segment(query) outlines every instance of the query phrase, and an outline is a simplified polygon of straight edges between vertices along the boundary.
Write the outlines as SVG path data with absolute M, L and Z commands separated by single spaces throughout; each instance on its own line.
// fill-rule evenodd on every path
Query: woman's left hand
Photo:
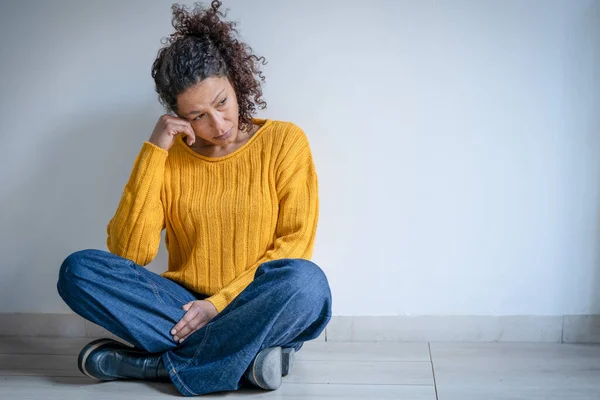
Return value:
M 204 300 L 196 300 L 186 304 L 181 308 L 188 312 L 183 317 L 174 327 L 171 332 L 175 341 L 181 343 L 191 334 L 204 326 L 218 314 L 217 310 L 211 302 Z

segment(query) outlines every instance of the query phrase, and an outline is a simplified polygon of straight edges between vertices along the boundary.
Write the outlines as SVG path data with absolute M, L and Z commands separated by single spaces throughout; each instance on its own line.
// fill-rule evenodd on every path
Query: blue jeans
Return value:
M 314 339 L 324 330 L 331 317 L 331 294 L 327 279 L 322 270 L 312 262 L 301 259 L 282 259 L 264 263 L 257 269 L 253 282 L 220 313 L 207 324 L 192 334 L 181 344 L 174 341 L 169 331 L 186 313 L 181 307 L 190 301 L 203 299 L 207 297 L 191 291 L 124 258 L 99 250 L 83 250 L 70 255 L 61 266 L 57 287 L 61 297 L 74 312 L 99 325 L 138 348 L 154 353 L 159 353 L 175 387 L 184 395 L 188 396 L 239 389 L 245 382 L 243 375 L 258 352 L 267 347 L 282 346 L 299 350 L 304 342 Z

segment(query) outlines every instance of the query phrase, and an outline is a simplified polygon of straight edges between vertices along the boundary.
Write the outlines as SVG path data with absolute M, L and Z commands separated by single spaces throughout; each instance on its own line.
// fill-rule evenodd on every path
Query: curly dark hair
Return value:
M 152 67 L 152 74 L 160 102 L 167 110 L 177 114 L 177 96 L 189 88 L 209 77 L 227 77 L 235 90 L 239 108 L 239 127 L 243 130 L 252 127 L 252 119 L 257 109 L 266 109 L 266 103 L 262 98 L 261 83 L 266 80 L 259 67 L 266 64 L 266 58 L 254 55 L 250 47 L 237 39 L 236 23 L 225 20 L 227 9 L 223 12 L 219 10 L 223 2 L 215 0 L 207 9 L 200 3 L 196 3 L 191 11 L 184 5 L 172 4 L 173 17 L 171 22 L 176 32 L 160 41 L 166 46 L 160 49 Z

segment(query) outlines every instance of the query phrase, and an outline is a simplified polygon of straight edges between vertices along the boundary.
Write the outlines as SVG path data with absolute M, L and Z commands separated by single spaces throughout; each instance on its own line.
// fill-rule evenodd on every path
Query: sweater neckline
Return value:
M 184 141 L 186 135 L 180 135 L 176 138 L 176 142 L 188 153 L 196 158 L 209 162 L 217 162 L 226 160 L 234 157 L 244 151 L 264 132 L 266 127 L 273 121 L 269 119 L 253 119 L 253 123 L 260 125 L 259 129 L 255 132 L 249 140 L 240 147 L 232 152 L 226 155 L 218 157 L 209 157 L 198 153 L 188 147 Z

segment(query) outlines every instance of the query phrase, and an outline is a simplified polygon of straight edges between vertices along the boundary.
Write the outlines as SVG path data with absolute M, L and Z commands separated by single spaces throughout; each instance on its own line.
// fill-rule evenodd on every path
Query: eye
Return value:
M 192 120 L 196 121 L 202 118 L 205 114 L 201 114 L 199 115 L 195 118 Z
M 223 106 L 226 102 L 227 101 L 227 97 L 223 98 L 219 103 L 219 106 Z

